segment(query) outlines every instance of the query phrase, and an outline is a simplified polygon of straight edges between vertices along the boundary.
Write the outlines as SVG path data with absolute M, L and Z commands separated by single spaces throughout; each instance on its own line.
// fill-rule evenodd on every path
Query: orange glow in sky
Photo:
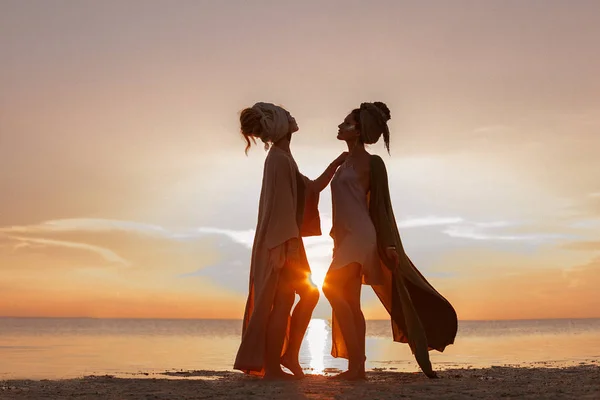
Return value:
M 288 108 L 301 126 L 291 146 L 302 173 L 314 179 L 345 147 L 336 138 L 337 126 L 350 110 L 364 101 L 384 101 L 391 108 L 391 156 L 378 143 L 369 149 L 385 159 L 397 221 L 408 254 L 428 280 L 454 304 L 460 319 L 492 319 L 600 317 L 600 104 L 599 2 L 546 2 L 543 6 L 497 0 L 482 2 L 439 2 L 435 8 L 418 1 L 377 0 L 366 6 L 364 2 L 317 1 L 268 3 L 183 1 L 172 4 L 158 1 L 126 2 L 111 0 L 91 4 L 3 1 L 0 10 L 0 316 L 78 316 L 168 318 L 241 318 L 248 289 L 249 262 L 265 152 L 257 145 L 246 158 L 238 124 L 238 111 L 257 101 L 275 102 Z M 321 284 L 332 256 L 330 188 L 322 192 L 320 206 L 324 236 L 305 241 L 315 283 Z M 386 316 L 370 288 L 364 287 L 363 304 L 367 319 Z M 314 317 L 327 318 L 331 311 L 323 295 Z

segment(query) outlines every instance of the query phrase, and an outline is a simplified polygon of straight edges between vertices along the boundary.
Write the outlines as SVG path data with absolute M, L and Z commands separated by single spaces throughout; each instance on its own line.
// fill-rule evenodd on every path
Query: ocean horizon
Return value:
M 241 333 L 242 319 L 180 319 L 61 317 L 0 317 L 0 379 L 56 379 L 95 375 L 141 375 L 172 371 L 206 370 L 231 371 Z M 478 321 L 460 320 L 457 340 L 443 352 L 431 351 L 431 359 L 435 369 L 501 366 L 552 365 L 575 365 L 600 360 L 600 318 L 501 320 Z M 392 342 L 390 320 L 367 320 L 367 369 L 372 370 L 387 370 L 417 373 L 418 368 L 407 344 Z M 330 322 L 324 319 L 312 319 L 301 349 L 300 361 L 307 374 L 321 374 L 346 369 L 347 361 L 330 356 L 331 336 Z
M 202 321 L 209 320 L 221 321 L 225 320 L 234 321 L 242 321 L 242 318 L 167 318 L 145 317 L 106 317 L 84 316 L 8 316 L 0 316 L 0 320 L 5 319 L 85 319 L 112 320 L 204 320 Z M 557 318 L 526 318 L 504 319 L 458 319 L 459 322 L 476 322 L 499 321 L 540 321 L 563 320 L 600 320 L 600 317 L 585 317 L 579 318 L 559 317 Z M 371 319 L 367 318 L 366 321 L 389 321 L 389 319 L 381 319 L 375 318 Z M 312 318 L 315 319 L 327 319 L 325 318 Z

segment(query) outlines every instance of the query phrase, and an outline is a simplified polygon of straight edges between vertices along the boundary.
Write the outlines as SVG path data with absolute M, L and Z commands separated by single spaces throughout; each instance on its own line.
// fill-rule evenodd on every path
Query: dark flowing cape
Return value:
M 376 230 L 378 247 L 384 279 L 381 285 L 370 285 L 391 317 L 393 340 L 397 342 L 408 343 L 421 369 L 429 376 L 432 372 L 428 351 L 433 349 L 443 352 L 446 346 L 454 343 L 458 325 L 456 312 L 450 303 L 439 293 L 434 288 L 418 270 L 405 253 L 394 215 L 389 190 L 387 171 L 383 160 L 378 155 L 371 155 L 370 176 L 371 188 L 369 194 L 369 212 Z M 347 350 L 339 328 L 334 324 L 332 333 L 333 337 L 332 356 L 347 358 Z M 395 246 L 400 257 L 400 261 L 397 266 L 385 255 L 388 246 Z

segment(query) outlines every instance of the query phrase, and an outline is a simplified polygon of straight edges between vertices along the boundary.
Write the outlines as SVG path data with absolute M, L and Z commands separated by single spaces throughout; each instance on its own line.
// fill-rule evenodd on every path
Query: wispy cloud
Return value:
M 517 228 L 520 224 L 506 221 L 493 221 L 489 222 L 464 222 L 448 227 L 442 231 L 450 237 L 484 241 L 512 241 L 543 242 L 564 239 L 572 237 L 571 235 L 548 233 L 534 233 L 522 234 L 509 232 L 506 228 L 513 227 Z M 503 228 L 500 232 L 498 228 Z
M 447 217 L 429 216 L 424 217 L 414 217 L 405 219 L 398 222 L 398 228 L 406 228 L 421 227 L 434 226 L 455 224 L 463 222 L 463 218 L 459 217 Z
M 82 243 L 58 240 L 38 238 L 31 238 L 15 236 L 10 237 L 18 242 L 14 247 L 15 250 L 40 246 L 45 247 L 60 247 L 84 250 L 92 252 L 100 255 L 108 262 L 121 264 L 127 266 L 132 265 L 129 261 L 123 258 L 111 250 L 98 246 Z
M 116 231 L 134 231 L 142 233 L 158 235 L 170 235 L 170 232 L 161 226 L 129 221 L 108 219 L 90 218 L 75 218 L 71 219 L 62 219 L 45 221 L 39 224 L 18 226 L 1 227 L 0 232 L 11 233 L 46 233 L 65 232 L 82 231 L 93 232 Z
M 10 234 L 48 234 L 66 232 L 97 232 L 118 231 L 135 232 L 141 234 L 169 238 L 175 240 L 182 240 L 203 237 L 209 235 L 224 235 L 239 243 L 251 247 L 253 242 L 254 233 L 254 229 L 244 230 L 235 230 L 212 227 L 205 227 L 178 229 L 175 228 L 169 229 L 162 226 L 143 223 L 132 221 L 105 219 L 83 218 L 75 218 L 73 219 L 63 219 L 46 221 L 36 225 L 12 226 L 0 228 L 0 233 Z
M 195 233 L 198 235 L 221 235 L 226 236 L 236 242 L 242 244 L 250 249 L 252 247 L 255 233 L 255 229 L 241 230 L 235 230 L 219 228 L 207 227 L 201 227 L 189 232 L 191 233 Z
M 596 229 L 600 230 L 600 218 L 591 218 L 589 219 L 585 219 L 576 221 L 569 224 L 568 227 L 576 229 L 591 229 L 596 230 Z
M 254 234 L 253 230 L 234 230 L 209 227 L 170 229 L 161 226 L 131 221 L 81 218 L 75 219 L 49 220 L 35 225 L 0 227 L 0 256 L 8 257 L 17 250 L 19 257 L 25 257 L 32 252 L 43 253 L 47 256 L 45 263 L 67 266 L 77 268 L 86 263 L 63 252 L 60 262 L 53 248 L 81 250 L 100 255 L 105 262 L 142 268 L 147 271 L 153 269 L 176 272 L 206 267 L 206 261 L 213 262 L 222 251 L 224 246 L 234 243 L 241 244 L 244 254 L 251 248 Z M 217 241 L 217 249 L 209 240 L 219 236 L 223 237 L 224 241 Z

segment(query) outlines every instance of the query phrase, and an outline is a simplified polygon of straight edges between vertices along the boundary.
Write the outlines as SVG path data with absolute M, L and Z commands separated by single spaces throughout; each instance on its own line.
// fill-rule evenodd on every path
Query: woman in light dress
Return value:
M 347 142 L 349 155 L 335 174 L 331 184 L 333 209 L 333 224 L 331 235 L 334 240 L 333 260 L 326 276 L 323 291 L 332 306 L 332 356 L 348 358 L 348 370 L 335 377 L 352 380 L 365 379 L 365 319 L 360 306 L 361 284 L 370 284 L 390 315 L 393 340 L 408 343 L 422 371 L 429 377 L 437 377 L 430 363 L 428 351 L 432 349 L 443 351 L 446 346 L 453 343 L 457 329 L 457 316 L 451 304 L 432 287 L 416 268 L 404 252 L 392 209 L 385 164 L 379 156 L 369 154 L 364 146 L 375 143 L 383 136 L 385 146 L 389 153 L 389 131 L 387 123 L 391 116 L 389 108 L 383 102 L 363 103 L 349 114 L 339 126 L 338 139 Z
M 298 360 L 300 346 L 319 296 L 318 290 L 310 281 L 310 269 L 303 245 L 302 236 L 321 235 L 320 222 L 317 206 L 320 192 L 327 186 L 346 155 L 342 154 L 328 166 L 321 176 L 313 181 L 300 174 L 290 150 L 291 137 L 298 129 L 297 123 L 288 111 L 272 103 L 257 103 L 251 107 L 243 110 L 240 117 L 241 132 L 247 142 L 246 153 L 255 139 L 260 139 L 269 151 L 265 160 L 256 231 L 252 250 L 248 296 L 243 323 L 242 339 L 233 368 L 269 379 L 287 379 L 304 376 Z M 295 293 L 299 293 L 300 299 L 290 319 L 290 312 L 295 300 Z M 294 376 L 285 373 L 281 368 L 281 364 L 290 369 Z

